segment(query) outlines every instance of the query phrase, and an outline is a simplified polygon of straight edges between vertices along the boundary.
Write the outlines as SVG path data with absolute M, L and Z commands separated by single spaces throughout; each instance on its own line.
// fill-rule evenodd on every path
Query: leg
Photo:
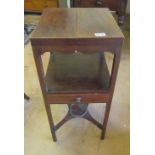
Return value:
M 104 117 L 103 126 L 101 135 L 101 139 L 104 139 L 106 130 L 106 128 L 108 120 L 111 107 L 112 99 L 115 86 L 116 79 L 119 65 L 120 61 L 120 52 L 119 54 L 115 54 L 114 56 L 112 68 L 112 71 L 110 79 L 110 92 L 111 90 L 110 94 L 110 98 L 108 102 L 106 103 L 106 107 Z M 118 48 L 117 50 L 119 50 Z
M 101 135 L 101 139 L 104 139 L 107 125 L 108 120 L 111 106 L 111 103 L 106 103 L 106 107 L 104 117 L 103 126 Z
M 53 121 L 52 112 L 51 111 L 50 104 L 45 103 L 46 113 L 47 111 L 48 120 L 50 127 L 51 132 L 53 140 L 54 141 L 56 142 L 57 140 L 56 134 L 55 131 L 56 131 Z
M 98 75 L 99 79 L 101 77 L 103 64 L 103 53 L 101 51 L 99 54 L 99 62 Z
M 127 3 L 127 0 L 121 0 L 119 4 L 118 3 L 119 7 L 117 12 L 118 14 L 118 22 L 119 26 L 122 26 L 124 23 L 125 16 Z
M 102 81 L 104 75 L 102 74 L 105 72 L 102 71 L 104 66 L 104 64 L 102 63 L 106 63 L 105 62 L 104 53 L 100 52 L 99 55 L 99 61 L 98 74 L 98 81 Z M 104 62 L 103 62 L 103 61 L 104 61 Z
M 44 102 L 48 118 L 48 123 L 49 121 L 50 128 L 52 135 L 53 141 L 57 141 L 56 135 L 55 133 L 55 129 L 52 116 L 50 105 L 47 101 L 46 94 L 46 84 L 44 76 L 44 72 L 43 67 L 41 56 L 41 52 L 38 48 L 37 50 L 34 46 L 32 46 L 33 50 L 34 58 L 35 59 L 36 67 L 38 75 L 41 88 L 44 100 Z
M 24 92 L 24 99 L 29 100 L 30 98 L 31 97 L 27 96 Z
M 125 16 L 126 15 L 118 15 L 118 22 L 119 26 L 122 26 L 124 24 Z

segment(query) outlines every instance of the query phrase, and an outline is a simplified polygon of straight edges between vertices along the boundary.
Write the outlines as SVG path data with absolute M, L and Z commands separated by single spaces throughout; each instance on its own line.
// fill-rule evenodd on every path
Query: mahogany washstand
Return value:
M 79 117 L 87 119 L 101 129 L 101 139 L 104 139 L 113 95 L 117 74 L 120 61 L 121 49 L 124 37 L 121 31 L 110 12 L 109 9 L 103 8 L 66 8 L 62 9 L 58 8 L 52 9 L 49 8 L 44 10 L 39 23 L 31 38 L 31 42 L 35 61 L 39 79 L 44 101 L 52 136 L 54 141 L 57 141 L 56 134 L 56 130 L 60 128 L 65 122 L 75 117 Z M 105 113 L 103 115 L 103 125 L 94 119 L 87 110 L 88 103 L 105 103 L 106 105 Z M 69 109 L 67 114 L 62 121 L 55 125 L 54 124 L 50 104 L 67 104 Z M 113 61 L 111 73 L 109 73 L 105 57 L 105 52 L 110 52 L 113 56 Z M 41 56 L 46 52 L 50 52 L 50 58 L 47 71 L 45 73 Z

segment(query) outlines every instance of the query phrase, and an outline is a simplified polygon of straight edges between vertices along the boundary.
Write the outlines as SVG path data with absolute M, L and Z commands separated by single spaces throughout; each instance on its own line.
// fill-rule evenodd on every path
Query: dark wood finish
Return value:
M 94 103 L 104 103 L 109 101 L 110 96 L 108 92 L 101 91 L 99 92 L 91 92 L 91 91 L 90 89 L 90 93 L 80 92 L 82 93 L 75 92 L 77 93 L 70 92 L 66 93 L 68 92 L 61 94 L 62 93 L 58 93 L 54 94 L 56 93 L 47 94 L 47 101 L 50 105 L 50 103 L 65 104 L 71 103 L 75 102 L 75 100 L 78 96 L 82 97 L 82 102 L 91 103 L 89 102 Z
M 104 138 L 109 115 L 116 80 L 120 59 L 121 49 L 124 37 L 121 31 L 110 12 L 109 9 L 81 8 L 77 8 L 73 9 L 45 9 L 37 28 L 33 33 L 31 38 L 31 42 L 38 75 L 43 96 L 46 110 L 54 142 L 57 140 L 55 132 L 58 128 L 73 117 L 68 113 L 65 118 L 56 125 L 54 125 L 50 104 L 72 104 L 77 102 L 77 98 L 80 98 L 80 102 L 84 103 L 94 103 L 98 102 L 102 103 L 106 103 L 106 108 L 103 125 L 94 120 L 89 113 L 88 113 L 82 117 L 90 121 L 102 129 L 101 139 Z M 104 54 L 104 52 L 110 52 L 114 55 L 114 59 L 111 74 L 110 76 L 109 73 Z M 46 52 L 50 52 L 51 54 L 47 71 L 44 71 L 41 56 Z M 95 36 L 95 33 L 104 33 L 107 35 L 101 37 Z
M 90 39 L 101 44 L 101 41 L 106 40 L 110 38 L 117 42 L 117 41 L 122 39 L 123 36 L 121 31 L 113 17 L 107 8 L 101 9 L 103 8 L 97 9 L 87 8 L 81 9 L 83 8 L 71 8 L 69 9 L 65 8 L 61 9 L 55 8 L 51 9 L 49 8 L 45 9 L 36 30 L 33 32 L 32 41 L 39 38 L 40 41 L 40 38 L 42 42 L 44 39 L 46 43 L 47 41 L 46 47 L 48 43 L 52 43 L 57 44 L 63 43 L 63 45 L 67 44 L 68 45 L 73 45 L 78 46 L 84 44 L 84 45 L 89 43 L 89 39 Z M 105 32 L 107 36 L 103 37 L 95 37 L 94 33 L 96 33 L 97 32 Z M 78 39 L 79 40 L 74 40 L 74 39 Z M 55 11 L 58 10 L 60 11 Z
M 82 118 L 83 118 L 91 122 L 95 125 L 100 129 L 102 130 L 103 126 L 102 124 L 97 121 L 92 117 L 88 111 L 86 113 Z M 57 130 L 65 123 L 70 120 L 77 117 L 72 116 L 69 112 L 69 110 L 68 112 L 64 118 L 57 124 L 55 126 L 55 130 Z
M 24 93 L 24 99 L 29 100 L 31 98 L 29 96 Z
M 127 4 L 127 0 L 71 0 L 71 6 L 74 7 L 88 7 L 92 8 L 95 7 L 99 8 L 101 7 L 108 8 L 113 11 L 117 11 L 116 12 L 118 15 L 118 24 L 121 25 L 124 23 L 125 13 Z
M 58 1 L 59 0 L 24 0 L 24 11 L 27 12 L 36 13 L 40 13 L 42 12 L 44 8 L 51 8 L 55 7 L 54 8 L 59 6 Z

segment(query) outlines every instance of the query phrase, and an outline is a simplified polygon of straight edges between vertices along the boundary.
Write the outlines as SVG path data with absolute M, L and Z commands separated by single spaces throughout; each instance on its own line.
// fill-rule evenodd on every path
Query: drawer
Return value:
M 57 0 L 44 0 L 43 7 L 45 8 L 49 7 L 50 8 L 57 7 Z
M 25 0 L 24 3 L 24 10 L 27 11 L 33 11 L 37 12 L 38 11 L 42 11 L 43 7 L 43 0 L 37 0 L 39 1 L 35 0 Z
M 74 7 L 100 7 L 98 8 L 102 7 L 106 7 L 111 9 L 112 10 L 117 10 L 118 2 L 118 0 L 86 0 L 88 1 L 84 0 L 86 1 L 82 0 L 74 0 Z
M 43 39 L 31 38 L 31 42 L 32 46 L 34 46 L 44 52 L 49 51 L 65 52 L 66 54 L 68 53 L 72 53 L 78 51 L 82 52 L 86 52 L 87 54 L 88 50 L 90 52 L 107 51 L 113 51 L 113 49 L 119 45 L 122 41 L 121 39 L 88 39 L 90 40 L 84 39 L 86 40 L 80 39 L 76 40 L 70 39 L 61 39 L 55 40 L 51 39 L 51 40 L 43 38 L 45 39 Z
M 57 2 L 58 4 L 57 0 L 25 0 L 24 3 L 24 10 L 27 11 L 42 12 L 43 9 L 48 7 L 52 8 L 50 7 L 57 7 L 58 6 Z
M 110 7 L 108 8 L 112 7 L 116 7 L 118 3 L 118 0 L 95 0 L 96 6 L 103 7 Z
M 79 97 L 81 98 L 81 102 L 84 103 L 104 103 L 109 101 L 109 95 L 107 92 L 106 94 L 100 93 L 101 94 L 97 93 L 86 93 L 88 94 L 81 93 L 77 94 L 79 93 L 75 94 L 48 94 L 47 96 L 47 100 L 48 104 L 67 104 L 71 103 L 69 104 L 75 103 L 77 98 Z

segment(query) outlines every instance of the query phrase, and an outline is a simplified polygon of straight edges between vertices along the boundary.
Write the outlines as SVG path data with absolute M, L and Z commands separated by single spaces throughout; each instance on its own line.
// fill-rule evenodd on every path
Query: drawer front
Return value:
M 34 0 L 25 0 L 24 3 L 24 10 L 27 11 L 41 11 L 43 8 L 43 1 L 39 0 L 38 1 Z
M 107 94 L 100 93 L 102 94 L 93 93 L 95 94 L 90 93 L 84 94 L 86 93 L 78 93 L 80 94 L 76 93 L 78 94 L 48 94 L 47 96 L 47 100 L 48 104 L 71 104 L 76 102 L 77 100 L 77 98 L 81 98 L 81 103 L 104 103 L 109 101 L 109 96 L 108 92 Z
M 44 0 L 44 6 L 43 7 L 45 8 L 50 7 L 48 8 L 57 7 L 57 0 Z
M 74 0 L 74 7 L 95 7 L 96 5 L 96 0 Z
M 96 2 L 96 6 L 99 7 L 106 7 L 110 9 L 115 11 L 116 9 L 117 11 L 117 7 L 119 2 L 118 0 L 95 0 Z
M 118 2 L 120 1 L 116 0 L 74 0 L 74 7 L 106 7 L 111 9 L 112 10 L 117 10 Z
M 27 11 L 42 12 L 43 9 L 48 7 L 52 8 L 50 7 L 57 7 L 58 5 L 57 4 L 57 0 L 25 0 L 24 3 L 24 10 Z
M 122 39 L 89 39 L 84 41 L 83 39 L 76 40 L 70 39 L 63 40 L 57 39 L 59 40 L 39 39 L 31 39 L 31 44 L 38 49 L 43 53 L 48 51 L 52 51 L 63 52 L 67 54 L 68 53 L 72 53 L 77 51 L 86 53 L 102 51 L 112 51 L 114 52 L 116 48 L 117 47 L 122 44 Z

